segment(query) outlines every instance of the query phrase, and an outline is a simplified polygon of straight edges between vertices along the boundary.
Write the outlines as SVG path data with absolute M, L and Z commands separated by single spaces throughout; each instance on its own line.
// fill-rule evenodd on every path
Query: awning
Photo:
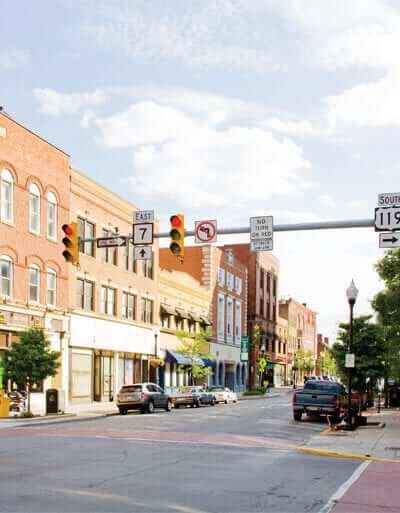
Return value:
M 175 309 L 176 314 L 181 317 L 184 318 L 188 318 L 188 314 L 187 313 L 184 309 L 177 307 Z
M 216 361 L 214 360 L 209 359 L 205 358 L 202 359 L 202 360 L 205 366 L 208 367 L 214 367 L 216 363 Z
M 188 314 L 189 316 L 193 321 L 201 323 L 202 321 L 201 317 L 192 312 L 189 311 Z
M 168 350 L 167 353 L 166 362 L 169 363 L 175 363 L 179 365 L 192 365 L 192 363 L 195 363 L 200 366 L 204 366 L 205 364 L 203 360 L 199 358 L 194 358 L 193 360 L 185 355 L 181 353 L 176 351 L 172 351 Z
M 206 325 L 209 326 L 211 326 L 211 323 L 207 317 L 203 316 L 201 316 L 201 322 Z
M 175 315 L 175 311 L 173 307 L 170 306 L 165 304 L 161 304 L 160 306 L 161 314 L 174 315 Z

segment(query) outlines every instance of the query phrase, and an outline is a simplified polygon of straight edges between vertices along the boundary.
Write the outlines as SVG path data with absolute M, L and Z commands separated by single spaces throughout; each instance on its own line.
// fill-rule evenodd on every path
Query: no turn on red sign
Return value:
M 206 220 L 202 221 L 195 221 L 195 243 L 213 243 L 217 241 L 217 220 Z

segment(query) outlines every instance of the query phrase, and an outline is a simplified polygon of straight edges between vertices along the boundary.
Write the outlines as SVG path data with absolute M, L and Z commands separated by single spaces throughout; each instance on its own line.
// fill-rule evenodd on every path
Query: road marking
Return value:
M 336 504 L 352 485 L 359 479 L 362 474 L 366 469 L 370 463 L 370 461 L 365 461 L 359 465 L 347 481 L 344 482 L 334 493 L 330 498 L 327 503 L 318 513 L 329 513 Z
M 400 460 L 379 457 L 354 453 L 343 452 L 307 447 L 299 447 L 298 450 L 303 453 L 318 456 L 328 457 L 340 459 L 360 460 L 365 461 L 377 461 L 382 462 L 395 463 L 399 464 Z

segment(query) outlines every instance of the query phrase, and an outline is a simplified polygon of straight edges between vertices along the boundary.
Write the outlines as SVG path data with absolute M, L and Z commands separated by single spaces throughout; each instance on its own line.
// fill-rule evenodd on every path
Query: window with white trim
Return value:
M 47 237 L 52 240 L 57 240 L 57 198 L 53 192 L 49 192 L 47 195 Z
M 112 316 L 116 316 L 116 289 L 109 287 L 101 286 L 100 309 L 101 313 Z
M 227 320 L 226 325 L 227 341 L 230 342 L 233 340 L 233 328 L 234 330 L 233 321 L 233 302 L 232 297 L 228 296 L 227 299 Z
M 227 286 L 228 290 L 233 290 L 234 286 L 234 277 L 232 273 L 228 272 L 227 273 Z
M 218 339 L 220 339 L 224 340 L 225 338 L 225 298 L 224 294 L 219 294 L 218 297 L 217 319 L 217 335 Z
M 14 182 L 13 177 L 11 173 L 8 169 L 3 169 L 0 176 L 1 184 L 0 190 L 1 212 L 1 221 L 7 223 L 14 223 Z
M 57 275 L 55 271 L 51 269 L 47 269 L 47 305 L 54 306 L 56 306 L 57 286 Z
M 238 277 L 235 277 L 235 289 L 238 294 L 241 294 L 242 292 L 242 279 Z
M 225 270 L 220 268 L 218 272 L 218 282 L 219 286 L 224 287 L 225 285 Z
M 35 302 L 39 302 L 40 296 L 40 271 L 39 267 L 35 265 L 31 265 L 29 268 L 29 300 Z
M 242 330 L 242 326 L 241 328 L 242 322 L 242 318 L 241 301 L 236 299 L 235 304 L 235 333 L 234 331 L 235 338 L 235 342 L 239 343 L 241 342 Z
M 40 233 L 40 191 L 38 187 L 35 183 L 31 183 L 29 190 L 29 231 L 38 234 Z
M 125 292 L 123 292 L 122 295 L 122 318 L 127 319 L 133 320 L 136 319 L 136 296 L 133 294 Z
M 1 289 L 1 295 L 4 297 L 12 297 L 13 273 L 13 263 L 11 259 L 7 256 L 0 256 L 0 267 Z

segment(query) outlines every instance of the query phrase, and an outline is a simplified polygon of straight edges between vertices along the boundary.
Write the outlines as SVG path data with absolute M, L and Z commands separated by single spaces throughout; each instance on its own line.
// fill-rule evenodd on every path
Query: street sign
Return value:
M 400 235 L 397 235 L 396 232 L 391 232 L 387 233 L 380 233 L 379 236 L 379 247 L 382 248 L 399 248 L 400 246 Z
M 262 216 L 258 217 L 250 217 L 250 239 L 252 240 L 273 239 L 273 216 Z
M 346 353 L 345 356 L 345 367 L 348 368 L 354 368 L 355 366 L 355 357 L 354 353 Z
M 248 361 L 249 345 L 249 337 L 247 336 L 242 336 L 241 339 L 241 349 L 240 360 L 243 361 Z
M 153 222 L 154 222 L 154 210 L 141 210 L 143 211 L 138 211 L 134 212 L 134 218 L 133 216 L 134 223 Z
M 382 193 L 378 195 L 378 206 L 400 206 L 400 193 Z
M 400 230 L 400 207 L 379 207 L 375 209 L 375 231 L 391 231 Z
M 217 220 L 206 220 L 202 221 L 195 221 L 195 243 L 212 243 L 217 241 Z
M 137 260 L 152 260 L 152 250 L 151 246 L 135 246 L 134 249 L 134 259 Z
M 257 252 L 262 251 L 272 251 L 273 249 L 273 239 L 264 239 L 260 240 L 251 240 L 250 243 L 250 247 L 251 251 Z
M 153 223 L 137 223 L 133 225 L 133 245 L 145 245 L 149 244 L 149 245 L 153 244 Z
M 126 246 L 127 241 L 126 237 L 122 236 L 117 236 L 119 237 L 108 237 L 98 238 L 97 241 L 97 248 L 102 248 L 115 247 Z

